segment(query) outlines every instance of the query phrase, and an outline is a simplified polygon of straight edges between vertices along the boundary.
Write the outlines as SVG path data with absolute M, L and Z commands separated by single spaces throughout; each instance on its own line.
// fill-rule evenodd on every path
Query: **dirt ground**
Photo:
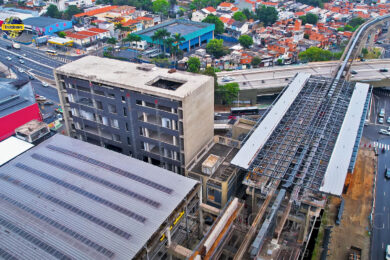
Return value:
M 328 210 L 327 214 L 328 220 L 328 224 L 333 226 L 329 248 L 329 255 L 328 259 L 333 259 L 338 260 L 347 259 L 351 246 L 357 247 L 362 249 L 362 259 L 369 259 L 369 253 L 370 239 L 368 230 L 370 226 L 369 220 L 372 204 L 372 190 L 374 178 L 375 156 L 371 148 L 360 147 L 353 175 L 348 174 L 346 182 L 347 190 L 343 197 L 345 201 L 345 206 L 342 218 L 341 225 L 336 226 L 334 222 L 336 218 L 337 210 L 341 200 L 333 197 L 328 204 Z

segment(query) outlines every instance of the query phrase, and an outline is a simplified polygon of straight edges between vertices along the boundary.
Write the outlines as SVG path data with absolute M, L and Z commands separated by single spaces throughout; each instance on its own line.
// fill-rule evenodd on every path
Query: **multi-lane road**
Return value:
M 364 136 L 371 141 L 372 146 L 377 147 L 379 152 L 377 169 L 376 182 L 375 207 L 372 231 L 371 259 L 384 259 L 386 246 L 390 244 L 390 180 L 385 179 L 384 174 L 387 167 L 390 167 L 390 137 L 378 134 L 380 129 L 387 129 L 390 125 L 386 123 L 386 119 L 390 116 L 390 91 L 375 89 L 372 102 L 370 122 L 372 123 L 364 128 Z M 378 114 L 381 108 L 385 108 L 385 120 L 384 124 L 378 124 Z

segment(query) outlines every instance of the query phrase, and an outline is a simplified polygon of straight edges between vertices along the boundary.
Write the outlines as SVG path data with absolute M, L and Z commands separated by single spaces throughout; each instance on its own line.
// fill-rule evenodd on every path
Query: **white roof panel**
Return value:
M 0 142 L 0 166 L 11 160 L 15 157 L 29 149 L 34 146 L 33 144 L 26 142 L 15 137 L 12 136 Z
M 341 195 L 353 151 L 363 111 L 369 88 L 369 84 L 357 83 L 353 93 L 342 125 L 325 174 L 321 188 L 320 186 L 320 191 L 336 195 Z
M 276 103 L 254 131 L 233 159 L 231 163 L 244 169 L 248 169 L 256 155 L 266 142 L 275 129 L 298 95 L 308 79 L 310 78 L 310 74 L 306 73 L 299 73 L 289 85 L 288 87 Z

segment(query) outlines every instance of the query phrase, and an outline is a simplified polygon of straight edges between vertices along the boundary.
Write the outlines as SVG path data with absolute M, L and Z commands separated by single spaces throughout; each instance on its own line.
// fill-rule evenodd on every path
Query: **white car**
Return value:
M 5 58 L 9 61 L 11 61 L 13 59 L 9 56 L 8 56 Z
M 235 78 L 228 76 L 224 76 L 226 77 L 222 77 L 222 82 L 227 82 L 235 80 L 233 79 Z
M 388 135 L 390 133 L 385 129 L 381 129 L 380 128 L 379 133 L 382 134 Z
M 24 69 L 20 68 L 18 68 L 18 71 L 21 73 L 25 72 L 24 71 Z
M 48 87 L 50 85 L 48 83 L 44 82 L 42 82 L 42 86 L 44 87 Z

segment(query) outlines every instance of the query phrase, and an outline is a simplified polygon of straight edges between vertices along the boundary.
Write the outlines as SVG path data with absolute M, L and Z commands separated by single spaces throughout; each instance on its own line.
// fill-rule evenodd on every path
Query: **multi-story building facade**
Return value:
M 213 140 L 214 91 L 212 78 L 207 76 L 159 68 L 143 64 L 143 65 L 92 56 L 88 56 L 56 69 L 55 76 L 61 102 L 64 109 L 64 118 L 67 131 L 70 136 L 126 154 L 183 175 L 186 168 L 199 151 Z

